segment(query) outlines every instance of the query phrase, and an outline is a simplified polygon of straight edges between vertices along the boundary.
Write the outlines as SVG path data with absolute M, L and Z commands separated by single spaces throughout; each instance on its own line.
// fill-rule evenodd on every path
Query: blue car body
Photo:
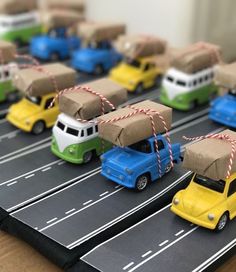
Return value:
M 110 42 L 99 42 L 95 47 L 91 46 L 91 45 L 86 48 L 80 49 L 73 52 L 72 57 L 71 65 L 74 69 L 89 73 L 96 73 L 97 66 L 98 68 L 99 66 L 101 72 L 106 72 L 108 71 L 116 65 L 122 59 L 122 55 L 117 52 L 112 46 Z
M 32 39 L 31 42 L 30 47 L 30 51 L 31 55 L 38 58 L 46 61 L 50 60 L 55 56 L 56 56 L 60 59 L 66 59 L 70 57 L 72 51 L 77 49 L 79 48 L 81 43 L 79 38 L 75 36 L 67 36 L 66 33 L 66 29 L 55 29 L 48 34 L 46 35 L 38 36 Z
M 209 118 L 212 120 L 227 126 L 231 127 L 236 128 L 236 95 L 227 94 L 226 95 L 216 98 L 211 104 L 211 108 L 209 114 Z
M 157 160 L 157 155 L 155 151 L 155 139 L 156 138 L 152 137 L 144 141 L 138 143 L 129 147 L 122 148 L 120 147 L 116 147 L 101 156 L 102 162 L 102 169 L 101 174 L 107 178 L 119 184 L 128 188 L 136 188 L 137 178 L 145 174 L 149 176 L 151 181 L 155 181 L 166 173 L 166 169 L 170 164 L 170 156 L 168 146 L 166 139 L 162 135 L 158 135 L 158 143 L 161 160 L 161 176 L 159 172 Z M 180 144 L 173 144 L 172 149 L 174 160 L 175 162 L 179 162 L 181 157 L 180 148 Z M 145 144 L 145 149 L 141 146 Z

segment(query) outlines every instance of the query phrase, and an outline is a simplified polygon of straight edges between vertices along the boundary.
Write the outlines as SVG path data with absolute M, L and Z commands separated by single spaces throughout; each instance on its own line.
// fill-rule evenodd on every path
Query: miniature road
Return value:
M 228 227 L 221 233 L 216 233 L 196 226 L 176 216 L 169 209 L 169 205 L 129 229 L 100 245 L 84 256 L 82 257 L 82 261 L 88 263 L 91 267 L 95 268 L 99 271 L 106 272 L 112 271 L 116 272 L 127 271 L 125 272 L 142 271 L 148 272 L 157 271 L 177 271 L 181 272 L 196 271 L 203 271 L 212 262 L 219 258 L 222 253 L 225 253 L 230 246 L 234 245 L 236 241 L 236 236 L 235 232 L 236 222 L 235 220 L 229 223 Z
M 187 173 L 177 164 L 170 174 L 165 176 L 160 180 L 150 185 L 149 188 L 140 194 L 116 185 L 116 184 L 103 178 L 99 172 L 95 172 L 79 181 L 47 197 L 17 211 L 11 214 L 15 218 L 40 232 L 60 244 L 70 249 L 74 248 L 125 218 L 149 203 L 162 197 L 167 192 L 171 190 L 175 192 L 174 188 L 183 180 L 183 175 Z M 210 121 L 204 116 L 190 123 L 171 131 L 171 138 L 172 142 L 179 142 L 183 143 L 182 135 L 203 135 L 214 131 L 215 132 L 222 130 L 223 128 L 216 124 Z

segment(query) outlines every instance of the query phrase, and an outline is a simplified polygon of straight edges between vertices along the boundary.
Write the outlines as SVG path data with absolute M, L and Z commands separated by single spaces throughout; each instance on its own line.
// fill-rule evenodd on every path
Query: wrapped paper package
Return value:
M 85 23 L 81 23 L 78 27 L 78 32 L 80 37 L 86 41 L 97 41 L 97 42 L 105 40 L 111 40 L 115 39 L 120 35 L 125 33 L 126 28 L 124 24 L 115 23 L 89 22 L 83 22 Z
M 9 42 L 5 41 L 0 41 L 0 64 L 3 63 L 7 63 L 13 61 L 15 59 L 16 51 L 16 46 L 13 44 Z
M 215 72 L 215 83 L 220 86 L 228 89 L 232 89 L 236 90 L 236 62 L 233 62 L 235 63 L 224 65 L 218 66 Z
M 38 1 L 36 0 L 1 0 L 0 3 L 0 13 L 3 14 L 11 14 L 9 15 L 18 14 L 24 12 L 28 12 L 34 10 L 36 10 L 38 7 Z
M 147 114 L 139 113 L 128 118 L 114 122 L 102 123 L 98 124 L 99 136 L 102 138 L 114 144 L 122 147 L 131 145 L 152 136 L 153 132 L 150 118 Z M 154 110 L 159 112 L 164 119 L 168 130 L 171 128 L 172 118 L 172 109 L 163 105 L 147 100 L 134 105 L 133 106 L 140 109 L 149 109 Z M 134 112 L 134 110 L 128 107 L 126 107 L 99 117 L 97 120 L 102 121 L 112 120 L 114 118 L 118 118 L 126 115 L 130 113 Z M 152 113 L 154 120 L 155 128 L 157 133 L 161 133 L 165 132 L 164 126 L 157 114 Z
M 188 74 L 196 73 L 197 72 L 204 69 L 209 68 L 219 63 L 219 59 L 218 56 L 222 57 L 221 56 L 221 49 L 220 47 L 216 45 L 210 44 L 208 45 L 212 48 L 211 49 L 198 46 L 196 45 L 198 44 L 193 44 L 193 45 L 181 50 L 178 50 L 178 52 L 173 58 L 171 65 L 172 66 L 177 69 Z
M 85 4 L 84 0 L 49 0 L 45 0 L 49 9 L 60 9 L 64 11 L 67 10 L 71 10 L 75 12 L 79 13 L 83 12 L 85 8 Z
M 231 143 L 225 140 L 215 139 L 205 139 L 190 145 L 186 147 L 185 155 L 184 153 L 183 167 L 194 172 L 200 175 L 216 180 L 224 179 L 227 175 L 228 166 L 230 161 L 231 149 L 232 151 Z M 226 134 L 230 136 L 234 140 L 236 140 L 236 132 L 228 130 L 223 131 L 219 134 Z M 234 173 L 236 170 L 236 161 L 234 159 L 231 172 Z
M 21 91 L 28 95 L 33 96 L 41 96 L 55 91 L 55 84 L 52 82 L 55 80 L 58 90 L 58 91 L 75 86 L 76 82 L 76 71 L 62 64 L 57 63 L 51 64 L 39 66 L 43 69 L 38 70 L 37 67 L 33 68 L 23 69 L 16 72 L 13 78 L 13 83 L 16 88 Z
M 82 89 L 78 91 L 73 91 L 64 93 L 59 99 L 59 105 L 60 111 L 65 113 L 73 118 L 78 119 L 89 120 L 98 116 L 102 114 L 102 108 L 101 99 L 96 95 L 90 93 Z M 101 94 L 105 97 L 116 107 L 123 103 L 127 101 L 127 92 L 124 88 L 107 78 L 103 78 L 95 81 L 89 82 L 86 86 L 97 92 Z M 105 102 L 105 112 L 111 111 L 111 107 Z
M 166 50 L 166 45 L 167 45 L 166 41 L 163 40 L 157 37 L 150 37 L 142 35 L 133 36 L 123 35 L 118 38 L 114 43 L 116 50 L 125 56 L 132 59 L 141 57 L 145 57 L 154 55 L 159 54 L 164 54 Z

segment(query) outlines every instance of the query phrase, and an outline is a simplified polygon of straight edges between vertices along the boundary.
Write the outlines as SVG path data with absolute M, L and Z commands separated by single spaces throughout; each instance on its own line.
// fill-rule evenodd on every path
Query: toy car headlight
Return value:
M 105 157 L 104 156 L 100 156 L 100 159 L 103 163 L 105 161 Z
M 179 199 L 175 197 L 173 200 L 173 203 L 176 205 L 178 205 L 180 201 L 179 200 Z
M 133 170 L 132 170 L 128 168 L 125 169 L 125 170 L 127 174 L 132 175 L 133 174 Z
M 211 213 L 208 214 L 208 219 L 211 221 L 213 221 L 215 217 L 215 215 Z
M 70 147 L 69 149 L 69 153 L 72 154 L 76 153 L 75 152 L 75 147 Z
M 26 125 L 30 125 L 31 123 L 32 122 L 28 119 L 26 119 L 25 122 Z
M 133 84 L 131 85 L 135 84 L 135 81 L 134 80 L 130 80 L 129 83 L 129 84 Z

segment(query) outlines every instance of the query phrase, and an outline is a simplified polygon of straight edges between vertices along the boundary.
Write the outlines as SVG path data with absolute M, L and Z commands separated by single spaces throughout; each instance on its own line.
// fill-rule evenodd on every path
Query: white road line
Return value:
M 2 124 L 8 122 L 6 118 L 5 118 L 1 120 L 0 119 L 0 124 Z
M 39 230 L 41 232 L 42 232 L 61 222 L 66 220 L 67 219 L 84 210 L 100 202 L 106 198 L 107 198 L 117 193 L 124 188 L 121 188 L 117 190 L 108 195 L 104 196 L 105 197 L 98 199 L 100 200 L 95 201 L 88 205 L 68 215 L 63 218 L 62 218 L 48 226 L 45 227 Z
M 65 212 L 66 215 L 71 213 L 77 209 L 74 208 Z
M 115 185 L 115 189 L 117 189 L 121 187 L 121 185 L 117 185 L 116 187 Z
M 107 191 L 99 195 L 101 197 L 109 193 L 109 191 Z
M 7 185 L 7 186 L 11 186 L 19 182 L 17 181 L 13 181 L 15 182 L 12 182 L 8 184 Z
M 2 140 L 2 139 L 10 137 L 11 135 L 15 135 L 21 131 L 17 129 L 17 130 L 12 131 L 0 136 L 0 140 Z
M 83 206 L 87 205 L 92 202 L 93 202 L 93 200 L 89 200 L 89 201 L 83 203 Z
M 130 262 L 129 264 L 123 267 L 123 270 L 126 270 L 134 264 L 134 262 Z
M 36 230 L 38 230 L 38 227 L 33 228 Z
M 198 226 L 196 226 L 196 227 L 187 232 L 182 236 L 181 236 L 172 242 L 168 244 L 168 245 L 164 247 L 160 250 L 156 252 L 138 264 L 129 270 L 129 272 L 133 272 L 134 271 L 138 268 L 152 259 L 157 256 L 164 251 L 178 242 L 184 238 L 189 235 L 197 229 L 198 229 Z
M 35 174 L 31 174 L 31 175 L 25 177 L 25 179 L 28 179 L 35 176 Z
M 43 172 L 45 172 L 52 169 L 52 167 L 47 167 L 47 168 L 40 170 Z
M 48 166 L 53 165 L 59 162 L 60 161 L 62 160 L 57 160 L 55 161 L 54 161 L 48 164 L 41 167 L 40 167 L 28 172 L 16 177 L 9 180 L 5 181 L 1 183 L 0 182 L 0 186 L 2 186 L 11 182 L 17 179 L 19 179 L 26 176 L 30 174 L 41 170 Z
M 148 251 L 141 256 L 143 258 L 151 254 L 152 252 L 152 250 L 150 250 Z
M 157 246 L 161 247 L 169 242 L 169 240 L 166 240 L 164 241 Z
M 17 133 L 13 133 L 15 134 L 12 134 L 7 137 L 8 139 L 12 139 L 16 137 Z
M 192 224 L 191 222 L 190 226 L 194 226 L 193 222 Z
M 8 109 L 4 109 L 6 110 L 1 110 L 0 113 L 0 115 L 4 115 L 8 113 Z
M 185 231 L 183 229 L 181 230 L 175 234 L 176 237 L 183 233 Z
M 48 224 L 49 224 L 53 222 L 59 218 L 56 217 L 46 222 Z
M 58 163 L 59 166 L 65 164 L 66 162 L 67 161 L 62 161 Z

